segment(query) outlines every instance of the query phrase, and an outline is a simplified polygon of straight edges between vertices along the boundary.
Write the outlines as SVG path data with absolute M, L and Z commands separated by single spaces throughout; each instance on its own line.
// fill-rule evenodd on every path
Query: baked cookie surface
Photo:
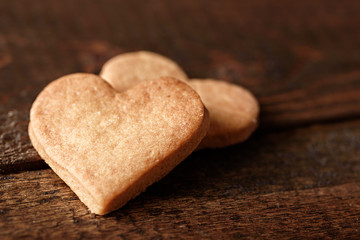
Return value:
M 100 73 L 101 77 L 110 83 L 117 91 L 121 92 L 126 90 L 145 80 L 151 80 L 157 78 L 166 76 L 175 78 L 181 80 L 186 80 L 188 75 L 181 69 L 177 63 L 166 57 L 152 52 L 144 51 L 139 51 L 137 52 L 133 52 L 121 54 L 110 59 L 104 64 Z
M 117 55 L 104 64 L 101 74 L 109 84 L 113 86 L 117 91 L 121 92 L 130 87 L 150 79 L 148 76 L 157 76 L 166 75 L 180 78 L 194 89 L 200 96 L 205 105 L 209 111 L 211 124 L 208 134 L 200 145 L 198 149 L 224 147 L 242 142 L 249 138 L 256 128 L 258 124 L 259 105 L 256 99 L 251 92 L 240 86 L 222 81 L 211 79 L 188 79 L 183 71 L 174 61 L 155 53 L 141 51 Z
M 122 93 L 118 93 L 102 79 L 93 74 L 72 74 L 61 78 L 52 82 L 38 95 L 30 111 L 29 135 L 34 146 L 41 156 L 50 166 L 70 187 L 89 208 L 93 213 L 104 214 L 117 209 L 143 191 L 152 183 L 161 179 L 196 148 L 208 130 L 209 123 L 208 114 L 196 92 L 180 81 L 170 78 L 160 78 L 142 83 Z
M 211 79 L 192 79 L 188 82 L 200 96 L 204 104 L 209 111 L 210 115 L 210 127 L 206 136 L 202 141 L 198 149 L 209 148 L 217 148 L 232 145 L 246 140 L 251 135 L 258 125 L 259 106 L 255 97 L 247 90 L 239 86 L 222 81 Z

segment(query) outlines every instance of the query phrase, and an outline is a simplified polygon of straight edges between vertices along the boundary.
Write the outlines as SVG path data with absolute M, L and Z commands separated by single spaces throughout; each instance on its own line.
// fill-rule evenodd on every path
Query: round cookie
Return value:
M 222 81 L 219 81 L 211 79 L 193 79 L 189 81 L 190 86 L 199 94 L 203 102 L 210 114 L 210 127 L 208 133 L 199 146 L 198 149 L 209 148 L 217 148 L 232 145 L 246 140 L 256 128 L 258 124 L 259 105 L 255 97 L 246 89 L 239 86 Z
M 100 76 L 111 84 L 117 91 L 121 92 L 130 88 L 143 81 L 165 76 L 172 77 L 181 80 L 187 80 L 187 75 L 175 62 L 170 59 L 158 54 L 146 51 L 138 51 L 129 53 L 121 54 L 110 59 L 104 64 L 100 73 Z

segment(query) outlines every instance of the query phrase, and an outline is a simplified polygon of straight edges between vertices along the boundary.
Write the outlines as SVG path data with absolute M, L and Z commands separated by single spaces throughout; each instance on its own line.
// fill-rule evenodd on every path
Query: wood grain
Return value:
M 217 1 L 113 0 L 95 1 L 19 0 L 15 1 L 0 1 L 0 182 L 0 239 L 67 238 L 178 239 L 191 238 L 195 239 L 282 238 L 290 239 L 319 238 L 332 239 L 336 238 L 359 239 L 360 130 L 360 59 L 360 5 L 358 0 L 278 1 L 255 0 L 251 1 Z M 120 210 L 104 217 L 89 214 L 77 198 L 57 176 L 47 167 L 32 147 L 27 134 L 29 109 L 37 94 L 51 81 L 66 74 L 80 71 L 98 73 L 103 63 L 115 54 L 143 49 L 157 52 L 176 60 L 192 78 L 216 78 L 242 85 L 253 91 L 261 103 L 260 129 L 248 142 L 224 149 L 201 151 L 193 154 L 164 179 Z
M 44 162 L 37 153 L 31 144 L 27 132 L 28 119 L 21 114 L 17 110 L 13 110 L 4 115 L 0 115 L 0 173 L 5 172 L 16 172 L 26 170 L 46 168 L 46 164 Z
M 0 237 L 25 238 L 70 238 L 107 237 L 160 239 L 177 238 L 234 239 L 243 237 L 258 238 L 285 238 L 289 236 L 329 238 L 359 237 L 360 187 L 360 121 L 332 124 L 275 133 L 257 135 L 245 144 L 224 149 L 194 153 L 166 177 L 121 209 L 103 217 L 90 214 L 87 209 L 76 196 L 50 169 L 4 175 L 0 177 L 0 194 L 1 198 L 0 217 Z
M 0 22 L 0 101 L 1 137 L 0 150 L 7 153 L 0 156 L 0 169 L 7 172 L 41 168 L 43 164 L 32 150 L 26 133 L 29 109 L 36 96 L 47 83 L 65 74 L 81 71 L 97 73 L 107 59 L 121 52 L 143 49 L 159 52 L 179 62 L 192 77 L 208 77 L 217 78 L 243 85 L 251 89 L 260 100 L 262 110 L 260 127 L 266 129 L 290 128 L 294 126 L 356 118 L 360 116 L 360 64 L 357 53 L 360 49 L 360 21 L 355 21 L 360 7 L 357 1 L 335 1 L 299 2 L 279 1 L 271 4 L 263 0 L 258 0 L 247 3 L 237 1 L 215 2 L 186 0 L 172 3 L 160 0 L 144 1 L 76 1 L 69 10 L 65 2 L 51 1 L 37 1 L 35 2 L 21 1 L 1 1 L 0 6 L 3 13 Z M 16 112 L 17 118 L 10 121 L 6 118 Z M 14 132 L 13 123 L 20 132 Z M 313 14 L 308 14 L 309 8 Z
M 265 1 L 259 0 L 244 4 L 238 1 L 227 1 L 226 3 L 202 1 L 183 1 L 172 3 L 158 0 L 145 2 L 141 1 L 106 1 L 102 2 L 76 1 L 70 11 L 66 4 L 55 1 L 37 1 L 36 4 L 25 1 L 1 1 L 0 6 L 4 13 L 0 22 L 0 111 L 1 126 L 0 141 L 0 171 L 16 171 L 41 168 L 43 164 L 32 150 L 26 132 L 29 109 L 36 96 L 46 84 L 60 76 L 76 71 L 98 72 L 107 59 L 121 52 L 143 49 L 155 51 L 166 55 L 178 61 L 192 77 L 208 77 L 217 78 L 243 85 L 251 89 L 259 98 L 261 105 L 261 127 L 271 129 L 297 126 L 317 122 L 325 122 L 360 117 L 360 63 L 356 54 L 360 49 L 360 21 L 353 20 L 360 6 L 356 1 L 326 1 L 327 4 L 280 1 L 270 4 Z M 307 13 L 308 8 L 315 12 L 310 17 Z M 185 12 L 187 17 L 181 17 Z
M 292 235 L 301 238 L 356 238 L 360 236 L 360 224 L 359 220 L 360 206 L 358 200 L 360 196 L 360 182 L 344 184 L 336 186 L 292 191 L 276 192 L 265 194 L 255 194 L 243 192 L 235 194 L 216 195 L 212 198 L 201 188 L 188 191 L 187 195 L 179 194 L 179 189 L 159 192 L 153 188 L 149 191 L 131 202 L 125 207 L 104 217 L 90 214 L 73 193 L 51 170 L 44 170 L 21 173 L 0 178 L 2 186 L 1 193 L 2 206 L 0 210 L 0 236 L 3 240 L 8 238 L 19 239 L 32 239 L 36 238 L 49 239 L 109 238 L 132 239 L 200 239 L 237 239 L 245 237 L 250 238 L 287 238 Z M 172 185 L 164 179 L 155 188 L 160 188 L 164 185 Z M 218 188 L 217 190 L 224 191 L 225 189 Z

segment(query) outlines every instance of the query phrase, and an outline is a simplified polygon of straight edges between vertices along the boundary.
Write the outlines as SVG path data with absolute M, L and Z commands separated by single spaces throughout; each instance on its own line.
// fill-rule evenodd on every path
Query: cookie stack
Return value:
M 155 53 L 143 51 L 119 55 L 109 60 L 103 67 L 100 76 L 84 73 L 71 74 L 60 78 L 50 83 L 38 96 L 33 104 L 30 112 L 29 135 L 33 145 L 40 155 L 47 163 L 69 186 L 78 196 L 83 203 L 94 213 L 102 215 L 117 209 L 142 192 L 151 184 L 161 179 L 192 152 L 198 149 L 223 147 L 241 142 L 247 139 L 256 128 L 259 111 L 258 103 L 252 94 L 244 88 L 221 81 L 209 79 L 189 79 L 182 69 L 173 61 Z

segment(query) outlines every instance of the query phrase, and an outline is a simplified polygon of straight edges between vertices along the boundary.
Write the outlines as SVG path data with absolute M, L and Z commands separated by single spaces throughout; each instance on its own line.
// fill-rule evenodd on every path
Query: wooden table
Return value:
M 174 1 L 159 0 L 141 1 L 32 0 L 0 1 L 0 239 L 57 239 L 100 238 L 111 239 L 194 239 L 281 238 L 292 239 L 315 238 L 360 238 L 360 4 L 358 0 L 250 1 L 227 0 L 223 1 L 190 0 Z M 216 78 L 242 85 L 252 90 L 261 103 L 260 129 L 247 142 L 223 149 L 198 151 L 190 156 L 166 177 L 121 209 L 105 216 L 92 215 L 75 195 L 41 159 L 31 145 L 27 133 L 30 106 L 39 92 L 51 81 L 63 75 L 74 72 L 98 72 L 105 61 L 116 54 L 143 49 L 158 52 L 176 60 L 191 77 Z

